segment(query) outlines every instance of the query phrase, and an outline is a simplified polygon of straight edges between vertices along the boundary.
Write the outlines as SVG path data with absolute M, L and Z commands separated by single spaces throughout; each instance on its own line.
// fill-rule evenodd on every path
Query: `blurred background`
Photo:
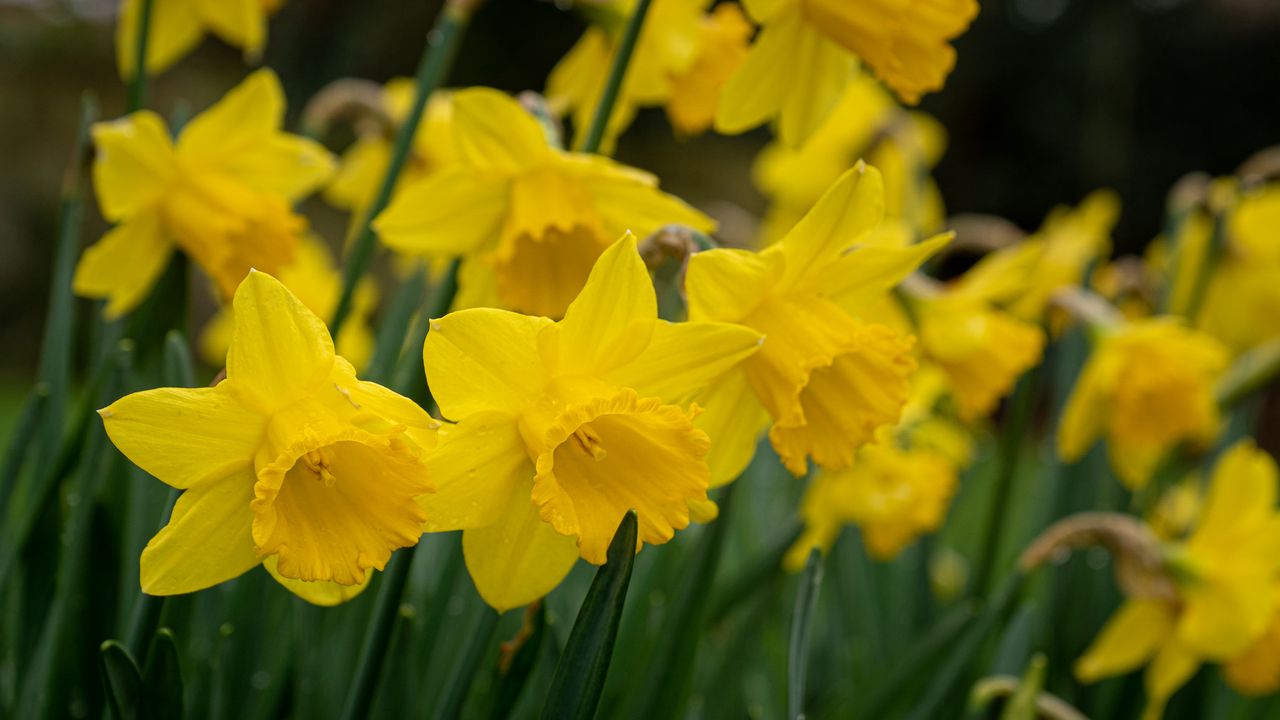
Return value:
M 981 0 L 981 13 L 968 33 L 956 41 L 959 62 L 944 91 L 927 97 L 920 107 L 940 119 L 949 132 L 949 147 L 935 174 L 949 213 L 994 212 L 1031 231 L 1055 204 L 1075 203 L 1094 188 L 1111 187 L 1121 195 L 1124 209 L 1115 236 L 1117 253 L 1139 252 L 1161 230 L 1166 192 L 1186 172 L 1229 173 L 1254 151 L 1280 142 L 1280 3 L 1276 0 Z M 56 205 L 82 91 L 94 92 L 107 119 L 124 111 L 124 88 L 116 73 L 113 51 L 115 0 L 0 0 L 0 430 L 33 372 L 44 315 Z M 411 74 L 439 0 L 287 0 L 272 22 L 264 62 L 281 75 L 294 117 L 317 90 L 338 77 L 379 80 Z M 646 111 L 619 144 L 618 158 L 659 174 L 665 188 L 725 219 L 748 222 L 763 211 L 764 200 L 751 185 L 750 164 L 769 134 L 675 140 L 661 110 Z M 489 0 L 465 40 L 450 84 L 541 90 L 550 69 L 573 44 L 585 26 L 578 16 L 544 0 Z M 239 50 L 207 38 L 196 53 L 153 81 L 149 104 L 167 114 L 177 107 L 197 112 L 238 82 L 247 71 Z M 346 216 L 313 199 L 306 208 L 319 233 L 335 244 L 345 230 Z M 85 242 L 98 238 L 104 227 L 91 202 Z

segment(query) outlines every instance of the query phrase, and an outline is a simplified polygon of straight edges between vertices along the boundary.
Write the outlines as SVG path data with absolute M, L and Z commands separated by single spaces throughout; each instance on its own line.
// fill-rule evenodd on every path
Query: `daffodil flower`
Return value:
M 332 318 L 341 290 L 341 277 L 331 252 L 322 239 L 307 234 L 300 241 L 293 261 L 279 271 L 278 278 L 307 308 L 321 318 Z M 337 351 L 358 370 L 365 367 L 373 354 L 375 339 L 370 317 L 377 303 L 378 289 L 373 277 L 366 276 L 357 284 L 351 318 L 343 327 L 335 340 Z M 202 359 L 214 367 L 222 366 L 234 332 L 233 307 L 227 304 L 211 318 L 200 334 L 198 348 Z
M 385 244 L 406 254 L 464 256 L 460 292 L 467 297 L 484 297 L 489 288 L 495 297 L 463 302 L 463 306 L 491 304 L 530 314 L 559 317 L 583 286 L 594 262 L 611 242 L 628 230 L 645 236 L 668 224 L 681 224 L 709 233 L 715 226 L 711 220 L 674 197 L 658 191 L 655 177 L 595 155 L 565 152 L 550 145 L 540 124 L 511 97 L 492 89 L 474 88 L 454 93 L 454 129 L 461 162 L 421 182 L 404 188 L 376 221 L 375 228 Z
M 924 93 L 941 89 L 955 62 L 955 50 L 947 43 L 965 31 L 978 10 L 977 0 L 930 0 L 924 3 L 905 0 L 743 0 L 749 15 L 763 26 L 742 68 L 725 86 L 716 117 L 716 129 L 728 133 L 738 133 L 777 117 L 779 134 L 786 144 L 796 147 L 816 129 L 836 103 L 860 59 L 905 102 L 915 104 Z
M 157 74 L 167 69 L 192 50 L 208 32 L 233 45 L 243 48 L 247 60 L 254 63 L 260 58 L 266 42 L 268 17 L 283 4 L 283 0 L 153 0 L 152 4 L 146 56 L 147 74 Z M 117 64 L 122 78 L 129 79 L 134 75 L 137 49 L 137 34 L 142 0 L 122 0 L 116 31 Z
M 1200 525 L 1184 543 L 1167 548 L 1176 597 L 1132 597 L 1115 613 L 1075 666 L 1075 673 L 1084 683 L 1125 673 L 1146 664 L 1147 719 L 1159 718 L 1167 699 L 1191 677 L 1203 662 L 1226 662 L 1246 655 L 1266 634 L 1278 607 L 1274 589 L 1280 567 L 1280 516 L 1276 512 L 1277 470 L 1272 459 L 1245 440 L 1232 448 L 1215 464 Z
M 709 518 L 715 509 L 708 499 L 707 435 L 693 426 L 698 409 L 686 404 L 691 396 L 759 348 L 759 333 L 729 324 L 697 322 L 673 324 L 656 319 L 656 296 L 632 236 L 626 236 L 603 253 L 561 322 L 488 308 L 462 310 L 433 321 L 423 351 L 429 386 L 444 416 L 457 424 L 442 427 L 439 446 L 429 459 L 439 492 L 422 498 L 429 531 L 463 529 L 464 559 L 481 596 L 500 611 L 541 598 L 559 583 L 579 557 L 600 565 L 619 521 L 630 508 L 639 513 L 638 545 L 666 543 L 693 518 Z
M 1226 220 L 1225 246 L 1215 261 L 1199 312 L 1194 319 L 1197 326 L 1218 338 L 1238 353 L 1280 336 L 1280 245 L 1275 238 L 1275 230 L 1280 224 L 1280 184 L 1272 183 L 1242 196 Z M 1212 249 L 1213 220 L 1198 212 L 1184 223 L 1185 230 L 1197 234 L 1198 258 L 1192 259 L 1189 237 L 1180 240 L 1176 282 L 1187 291 L 1181 293 L 1189 298 Z
M 709 409 L 699 422 L 713 439 L 713 475 L 727 483 L 747 464 L 754 450 L 756 437 L 772 418 L 770 440 L 789 470 L 803 476 L 809 457 L 829 471 L 851 466 L 857 448 L 870 440 L 878 427 L 896 423 L 908 394 L 909 377 L 917 365 L 911 353 L 912 340 L 883 325 L 865 322 L 858 316 L 950 239 L 946 234 L 918 244 L 899 247 L 865 244 L 884 214 L 881 175 L 874 169 L 861 164 L 845 174 L 787 236 L 761 253 L 721 248 L 696 254 L 690 260 L 686 281 L 690 320 L 733 322 L 755 329 L 766 337 L 761 350 L 742 364 L 741 369 L 722 378 L 698 401 Z
M 145 110 L 92 127 L 97 154 L 92 173 L 102 215 L 117 225 L 83 255 L 75 272 L 74 289 L 81 296 L 107 299 L 106 315 L 113 318 L 128 312 L 145 298 L 175 248 L 183 250 L 212 277 L 224 298 L 230 298 L 251 267 L 273 272 L 289 263 L 306 222 L 289 205 L 321 186 L 332 176 L 332 157 L 317 143 L 279 131 L 284 113 L 284 96 L 277 77 L 267 69 L 254 73 L 214 106 L 190 120 L 174 144 L 161 117 Z
M 130 394 L 100 411 L 109 438 L 130 460 L 165 483 L 182 490 L 168 524 L 147 545 L 140 559 L 142 591 L 156 596 L 189 593 L 229 580 L 260 564 L 291 591 L 316 604 L 332 605 L 353 597 L 368 582 L 370 569 L 382 570 L 394 550 L 416 544 L 427 516 L 417 498 L 433 489 L 424 463 L 439 424 L 413 402 L 374 383 L 359 381 L 349 363 L 336 354 L 325 324 L 273 277 L 254 271 L 243 281 L 234 298 L 235 331 L 226 361 L 226 380 L 206 389 L 163 388 Z
M 1100 437 L 1106 437 L 1111 464 L 1121 481 L 1133 489 L 1144 487 L 1164 454 L 1183 441 L 1205 446 L 1218 435 L 1221 420 L 1213 387 L 1230 360 L 1226 348 L 1209 335 L 1187 328 L 1174 318 L 1142 320 L 1103 331 L 1065 405 L 1057 437 L 1059 455 L 1066 461 L 1078 460 Z

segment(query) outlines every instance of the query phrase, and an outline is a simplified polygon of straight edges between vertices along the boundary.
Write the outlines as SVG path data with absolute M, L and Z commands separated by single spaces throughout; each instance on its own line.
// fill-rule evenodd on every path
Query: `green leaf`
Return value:
M 137 665 L 125 647 L 113 640 L 103 642 L 100 648 L 100 665 L 106 693 L 107 704 L 113 716 L 122 720 L 135 720 L 141 717 L 142 693 L 142 678 Z
M 708 620 L 713 624 L 718 624 L 727 618 L 741 602 L 751 597 L 754 591 L 769 586 L 769 580 L 782 574 L 782 562 L 786 553 L 799 536 L 803 528 L 799 522 L 793 519 L 778 532 L 758 556 L 748 561 L 740 571 L 721 584 L 719 590 L 715 591 Z M 739 479 L 733 485 L 743 481 Z
M 460 661 L 454 668 L 435 716 L 436 720 L 456 720 L 461 717 L 464 704 L 474 679 L 478 672 L 482 660 L 489 649 L 499 618 L 498 613 L 487 607 L 482 607 L 470 633 Z
M 373 616 L 369 623 L 360 653 L 357 668 L 342 716 L 348 720 L 357 720 L 367 717 L 371 708 L 383 663 L 389 644 L 392 632 L 417 546 L 401 549 L 393 555 L 380 579 Z
M 48 384 L 38 383 L 32 390 L 23 405 L 4 453 L 3 459 L 0 463 L 0 506 L 5 506 L 18 475 L 21 471 L 29 455 L 28 451 L 36 431 L 41 423 L 50 398 Z
M 531 617 L 526 617 L 526 625 L 521 627 L 521 635 L 517 637 L 518 645 L 504 668 L 499 666 L 498 677 L 493 694 L 493 704 L 489 716 L 494 720 L 510 717 L 542 653 L 542 645 L 547 634 L 546 605 L 540 602 L 530 609 Z
M 636 556 L 637 518 L 634 511 L 630 511 L 623 518 L 610 544 L 605 565 L 599 569 L 583 602 L 556 670 L 542 715 L 543 720 L 591 720 L 595 715 L 607 675 Z
M 788 717 L 797 720 L 804 717 L 805 684 L 809 651 L 809 639 L 811 623 L 815 611 L 822 578 L 822 555 L 815 547 L 810 552 L 796 598 L 791 628 L 788 655 Z
M 143 683 L 143 716 L 148 719 L 165 720 L 182 718 L 183 712 L 183 688 L 178 651 L 171 631 L 162 627 L 155 635 L 152 648 L 148 655 Z
M 411 346 L 406 346 L 406 336 L 415 311 L 422 303 L 426 285 L 426 267 L 420 263 L 397 290 L 379 324 L 373 355 L 364 374 L 365 378 L 374 382 L 385 383 L 397 364 L 403 350 Z M 415 350 L 422 349 L 420 344 Z

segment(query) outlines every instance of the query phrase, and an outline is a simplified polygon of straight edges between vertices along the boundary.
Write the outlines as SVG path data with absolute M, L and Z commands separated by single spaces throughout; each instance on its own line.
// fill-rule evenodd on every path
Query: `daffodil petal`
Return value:
M 846 253 L 822 271 L 820 280 L 815 281 L 832 300 L 852 314 L 860 315 L 955 237 L 953 233 L 947 233 L 904 247 L 863 246 Z
M 303 397 L 328 380 L 334 364 L 335 350 L 326 325 L 276 279 L 266 273 L 251 271 L 236 291 L 233 303 L 235 328 L 227 359 L 227 373 L 230 381 L 264 412 L 270 412 Z
M 619 386 L 634 388 L 641 396 L 656 396 L 668 403 L 682 404 L 758 349 L 763 338 L 758 332 L 744 326 L 725 323 L 695 322 L 671 323 L 659 320 L 654 326 L 650 343 L 634 360 L 604 375 L 605 380 Z
M 559 325 L 559 361 L 562 372 L 604 373 L 632 360 L 647 347 L 657 315 L 656 295 L 650 278 L 637 249 L 635 237 L 628 234 L 610 246 L 597 260 L 582 291 L 570 305 Z
M 463 255 L 496 240 L 510 202 L 511 183 L 478 176 L 468 168 L 457 167 L 444 170 L 399 191 L 385 211 L 376 218 L 374 226 L 381 240 L 391 248 L 404 253 L 416 255 Z
M 848 53 L 807 20 L 796 24 L 791 41 L 792 56 L 785 68 L 787 80 L 778 122 L 778 134 L 784 145 L 798 147 L 817 131 L 838 103 L 842 92 L 853 76 L 854 61 Z
M 446 418 L 460 419 L 477 412 L 492 410 L 509 413 L 538 393 L 547 379 L 537 348 L 538 331 L 551 325 L 551 320 L 489 308 L 476 308 L 455 312 L 432 322 L 424 347 L 424 365 L 432 395 Z
M 778 113 L 791 86 L 795 81 L 792 60 L 797 51 L 797 43 L 801 40 L 803 18 L 796 12 L 793 17 L 786 18 L 763 28 L 754 42 L 741 68 L 724 85 L 714 121 L 715 130 L 725 134 L 737 134 L 763 124 Z
M 428 459 L 437 490 L 418 499 L 427 513 L 426 532 L 434 532 L 483 527 L 505 510 L 508 500 L 522 481 L 534 478 L 534 468 L 529 458 L 515 418 L 500 413 L 484 412 L 469 416 L 457 425 L 448 426 L 443 430 L 441 443 Z
M 280 195 L 295 202 L 321 188 L 332 178 L 336 170 L 336 160 L 321 144 L 309 139 L 283 133 L 276 133 L 255 145 L 252 152 L 242 153 L 230 158 L 224 165 L 229 171 L 253 187 L 262 191 Z
M 247 407 L 226 387 L 220 385 L 212 388 L 160 388 L 133 393 L 118 400 L 100 412 L 108 435 L 115 446 L 136 465 L 167 484 L 180 489 L 188 489 L 250 466 L 266 426 L 266 418 L 254 409 Z
M 131 218 L 112 229 L 100 240 L 85 251 L 76 267 L 73 283 L 74 293 L 84 297 L 108 299 L 104 312 L 108 319 L 118 318 L 132 310 L 146 298 L 155 282 L 166 266 L 173 248 L 165 237 L 158 212 L 148 211 Z
M 1167 604 L 1155 600 L 1134 599 L 1125 602 L 1110 619 L 1082 657 L 1076 663 L 1074 673 L 1081 682 L 1090 683 L 1103 678 L 1124 674 L 1138 668 L 1155 655 L 1172 630 L 1173 624 L 1173 611 Z
M 506 175 L 512 175 L 528 168 L 542 159 L 551 151 L 539 122 L 514 99 L 505 93 L 488 88 L 470 88 L 454 93 L 454 130 L 459 150 L 463 158 L 475 168 Z
M 1243 652 L 1264 633 L 1273 615 L 1276 600 L 1269 590 L 1267 576 L 1260 572 L 1255 577 L 1225 578 L 1209 578 L 1184 590 L 1184 607 L 1179 619 L 1177 636 L 1180 643 L 1201 656 L 1221 662 Z
M 184 492 L 178 499 L 169 522 L 144 548 L 140 563 L 140 578 L 142 591 L 151 595 L 173 595 L 194 592 L 239 576 L 259 563 L 251 533 L 252 514 L 249 503 L 253 500 L 255 477 L 251 467 Z
M 582 156 L 576 162 L 590 169 L 585 179 L 605 231 L 611 237 L 619 237 L 628 231 L 644 237 L 667 225 L 683 225 L 705 233 L 713 232 L 716 227 L 715 221 L 678 198 L 659 190 L 653 178 L 600 157 Z
M 204 35 L 203 26 L 191 3 L 182 2 L 159 2 L 152 4 L 146 54 L 147 71 L 151 74 L 157 74 L 167 69 L 194 47 Z M 141 0 L 122 0 L 116 24 L 116 49 L 117 65 L 122 78 L 128 80 L 133 77 L 137 52 L 137 36 Z
M 754 455 L 761 435 L 771 422 L 768 412 L 755 396 L 744 373 L 736 369 L 724 374 L 710 385 L 694 402 L 703 410 L 694 420 L 694 426 L 706 432 L 711 440 L 711 446 L 706 459 L 710 470 L 710 488 L 718 487 L 734 480 L 745 470 Z
M 163 195 L 176 172 L 176 161 L 173 146 L 164 121 L 154 112 L 143 110 L 113 121 L 94 124 L 91 130 L 96 152 L 93 168 L 94 187 L 103 216 L 108 220 L 117 221 L 140 212 L 156 204 Z
M 191 161 L 218 167 L 248 151 L 255 151 L 276 134 L 281 126 L 285 110 L 285 96 L 278 77 L 269 69 L 263 68 L 252 73 L 211 107 L 195 116 L 183 129 L 178 141 L 179 152 Z
M 345 585 L 328 581 L 304 581 L 280 575 L 277 569 L 278 556 L 273 555 L 263 559 L 262 565 L 273 578 L 292 593 L 314 605 L 328 607 L 340 605 L 356 597 L 366 589 L 374 574 L 372 571 L 366 573 L 364 582 L 353 585 Z
M 242 47 L 249 58 L 256 60 L 261 54 L 266 38 L 266 19 L 265 3 L 261 0 L 197 0 L 196 4 L 204 21 L 219 37 L 232 44 Z
M 1240 539 L 1253 535 L 1270 522 L 1274 514 L 1278 479 L 1276 465 L 1269 455 L 1257 449 L 1253 442 L 1246 440 L 1233 445 L 1215 464 L 1203 512 L 1194 535 L 1188 544 L 1192 547 L 1237 544 Z
M 532 478 L 526 483 L 521 483 L 509 494 L 507 507 L 491 526 L 463 530 L 463 548 L 466 565 L 479 593 L 488 604 L 500 612 L 532 602 L 544 596 L 557 586 L 572 568 L 579 555 L 575 538 L 556 533 L 550 524 L 543 521 L 531 501 L 532 483 Z
M 1168 699 L 1196 673 L 1201 661 L 1193 652 L 1174 639 L 1164 643 L 1146 672 L 1145 683 L 1148 705 L 1143 718 L 1159 718 L 1162 710 Z
M 787 258 L 784 283 L 791 284 L 800 283 L 824 269 L 826 265 L 837 259 L 880 223 L 884 212 L 884 192 L 883 181 L 877 169 L 860 163 L 845 173 L 831 186 L 817 203 L 780 243 Z
M 719 248 L 694 254 L 689 260 L 685 282 L 688 297 L 689 319 L 693 321 L 715 321 L 734 322 L 742 319 L 761 303 L 783 275 L 785 259 L 781 252 L 756 253 L 738 249 Z

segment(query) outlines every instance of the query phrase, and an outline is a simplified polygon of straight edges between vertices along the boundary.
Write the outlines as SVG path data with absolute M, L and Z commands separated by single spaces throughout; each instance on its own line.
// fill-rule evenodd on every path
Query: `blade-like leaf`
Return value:
M 183 684 L 179 661 L 179 654 L 171 631 L 162 627 L 156 634 L 148 657 L 143 685 L 143 714 L 145 718 L 159 720 L 180 719 L 183 715 Z
M 546 632 L 546 611 L 544 603 L 537 603 L 536 609 L 530 607 L 530 614 L 516 639 L 511 642 L 519 644 L 511 652 L 508 661 L 498 668 L 499 675 L 493 694 L 493 704 L 489 715 L 494 720 L 510 717 L 520 696 L 535 668 L 538 659 L 542 654 L 542 645 Z
M 141 717 L 142 691 L 142 679 L 137 665 L 125 647 L 113 640 L 107 640 L 100 646 L 100 665 L 106 693 L 107 704 L 113 716 L 122 720 L 135 720 Z
M 808 649 L 811 621 L 815 611 L 822 578 L 822 554 L 815 548 L 810 552 L 796 598 L 791 628 L 788 657 L 788 716 L 796 720 L 804 717 L 804 704 L 805 684 L 808 660 Z
M 637 518 L 633 510 L 625 515 L 609 546 L 606 564 L 600 568 L 584 600 L 555 673 L 542 716 L 546 720 L 589 720 L 594 717 L 607 675 L 636 555 Z

